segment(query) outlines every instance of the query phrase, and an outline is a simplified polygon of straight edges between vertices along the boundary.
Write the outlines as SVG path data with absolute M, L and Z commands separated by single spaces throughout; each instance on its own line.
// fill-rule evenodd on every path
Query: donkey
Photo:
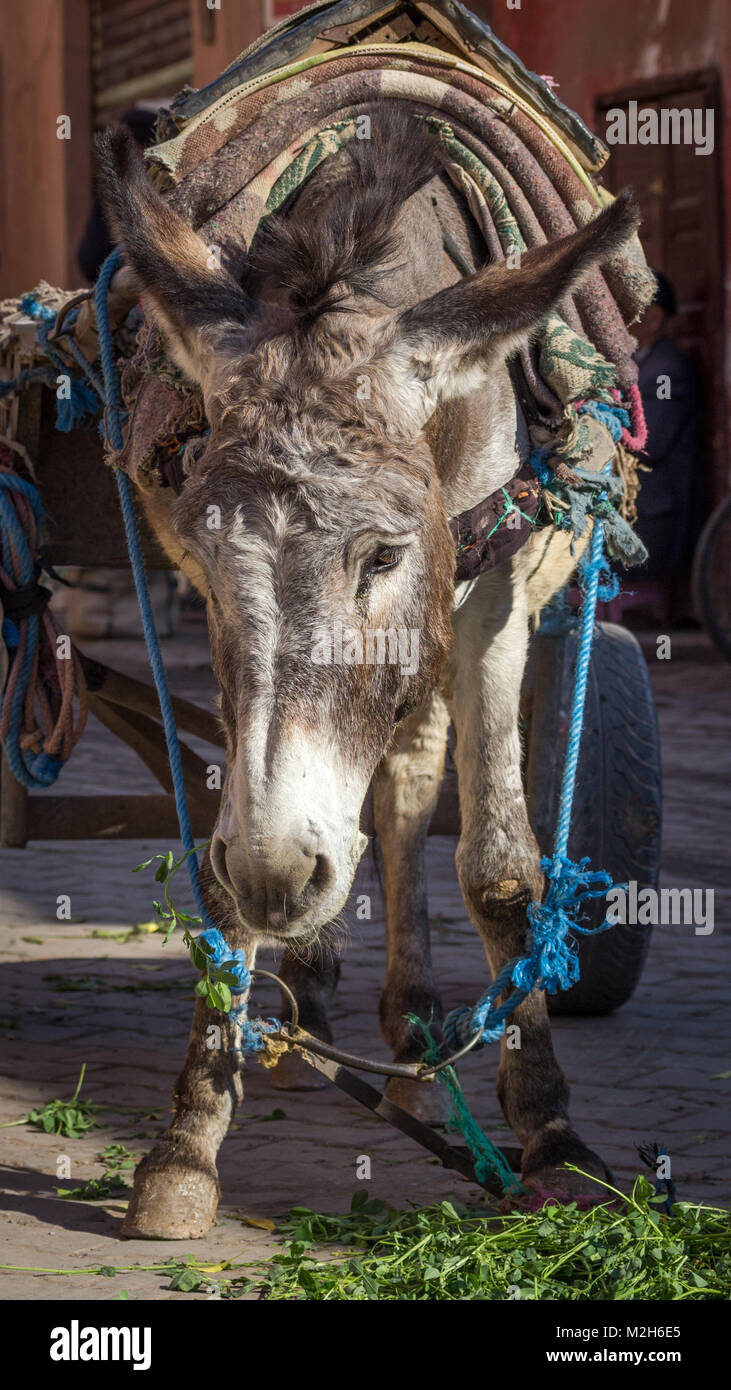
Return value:
M 462 279 L 443 250 L 443 227 L 478 265 L 481 252 L 470 222 L 446 178 L 431 133 L 394 102 L 374 110 L 371 133 L 330 158 L 255 248 L 243 284 L 215 263 L 200 236 L 153 190 L 131 139 L 120 129 L 100 138 L 100 183 L 105 209 L 151 316 L 177 365 L 201 390 L 211 438 L 192 463 L 180 493 L 146 482 L 141 499 L 161 543 L 204 594 L 227 746 L 227 771 L 207 869 L 207 906 L 229 942 L 253 959 L 257 944 L 312 948 L 317 969 L 285 961 L 308 1028 L 328 1037 L 326 1007 L 337 977 L 321 945 L 346 900 L 365 841 L 360 811 L 372 783 L 374 826 L 382 852 L 387 921 L 387 969 L 380 1010 L 382 1032 L 397 1060 L 415 1060 L 423 1047 L 403 1016 L 441 1014 L 431 967 L 423 857 L 428 826 L 439 795 L 449 724 L 454 725 L 461 825 L 455 864 L 464 900 L 494 973 L 524 948 L 527 902 L 541 896 L 542 878 L 523 793 L 517 711 L 531 621 L 575 566 L 565 535 L 537 531 L 519 553 L 455 592 L 455 547 L 448 521 L 513 478 L 530 448 L 508 363 L 551 311 L 635 232 L 639 215 L 627 194 L 572 235 L 524 254 L 519 269 L 493 262 Z M 139 1167 L 125 1227 L 126 1235 L 192 1238 L 210 1228 L 219 1196 L 216 1156 L 243 1088 L 234 1031 L 221 1015 L 224 1047 L 213 1052 L 204 1045 L 211 1014 L 199 1001 L 170 1127 Z M 497 1088 L 504 1114 L 523 1145 L 523 1182 L 566 1189 L 565 1160 L 603 1177 L 607 1170 L 568 1124 L 568 1088 L 553 1052 L 544 995 L 536 992 L 515 1011 L 522 1047 L 501 1052 Z M 338 625 L 361 634 L 377 628 L 419 634 L 419 662 L 329 663 L 313 659 L 315 635 Z M 433 1087 L 392 1078 L 387 1094 L 414 1113 L 429 1117 Z M 206 525 L 209 506 L 220 508 L 220 529 Z

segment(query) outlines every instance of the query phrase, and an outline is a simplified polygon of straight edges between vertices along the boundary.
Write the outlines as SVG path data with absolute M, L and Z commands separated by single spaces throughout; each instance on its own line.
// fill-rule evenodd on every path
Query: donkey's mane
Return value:
M 354 138 L 316 174 L 289 213 L 270 219 L 252 256 L 253 272 L 287 293 L 290 307 L 305 328 L 326 312 L 345 308 L 344 299 L 355 294 L 379 298 L 379 279 L 407 253 L 399 241 L 396 216 L 403 203 L 442 169 L 437 143 L 423 120 L 409 114 L 394 100 L 371 114 L 370 137 Z

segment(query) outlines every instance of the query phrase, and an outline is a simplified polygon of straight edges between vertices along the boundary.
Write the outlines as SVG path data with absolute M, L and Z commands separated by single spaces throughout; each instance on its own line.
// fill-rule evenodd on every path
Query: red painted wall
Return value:
M 487 19 L 497 36 L 518 54 L 527 67 L 542 74 L 550 74 L 560 83 L 559 94 L 564 102 L 577 111 L 588 124 L 593 124 L 594 100 L 598 93 L 624 87 L 638 80 L 714 66 L 731 71 L 731 9 L 726 0 L 521 0 L 521 9 L 512 10 L 501 0 L 475 6 Z

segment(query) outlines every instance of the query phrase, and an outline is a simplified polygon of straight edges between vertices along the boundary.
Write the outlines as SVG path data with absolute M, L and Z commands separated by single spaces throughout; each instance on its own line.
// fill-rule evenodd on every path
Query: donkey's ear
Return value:
M 440 401 L 471 392 L 494 363 L 516 351 L 536 331 L 547 314 L 597 266 L 611 257 L 636 230 L 641 216 L 629 193 L 625 193 L 584 227 L 561 240 L 524 252 L 519 267 L 510 270 L 505 263 L 492 264 L 400 314 L 392 328 L 396 331 L 384 354 L 390 368 L 405 389 L 405 405 L 414 423 L 423 424 Z
M 234 353 L 239 356 L 250 349 L 255 307 L 232 277 L 216 263 L 205 243 L 153 188 L 130 131 L 120 126 L 99 136 L 96 143 L 98 160 L 98 190 L 112 234 L 121 243 L 127 262 L 135 273 L 147 309 L 164 333 L 172 356 L 184 372 L 205 388 L 209 384 L 216 360 Z

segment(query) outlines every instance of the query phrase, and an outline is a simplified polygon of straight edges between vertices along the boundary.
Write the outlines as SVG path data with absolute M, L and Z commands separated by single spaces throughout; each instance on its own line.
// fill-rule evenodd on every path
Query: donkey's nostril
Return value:
M 289 875 L 270 876 L 267 882 L 267 925 L 270 930 L 277 932 L 285 931 L 313 906 L 317 898 L 331 887 L 335 876 L 334 867 L 326 856 L 321 854 L 311 855 L 302 851 L 290 868 Z
M 335 875 L 334 867 L 332 863 L 325 855 L 318 853 L 315 858 L 315 867 L 308 882 L 306 891 L 311 890 L 317 893 L 325 891 L 332 885 Z
M 210 854 L 212 868 L 219 883 L 228 891 L 232 891 L 233 887 L 231 877 L 226 866 L 226 855 L 227 847 L 226 843 L 220 835 L 215 835 L 212 842 Z

